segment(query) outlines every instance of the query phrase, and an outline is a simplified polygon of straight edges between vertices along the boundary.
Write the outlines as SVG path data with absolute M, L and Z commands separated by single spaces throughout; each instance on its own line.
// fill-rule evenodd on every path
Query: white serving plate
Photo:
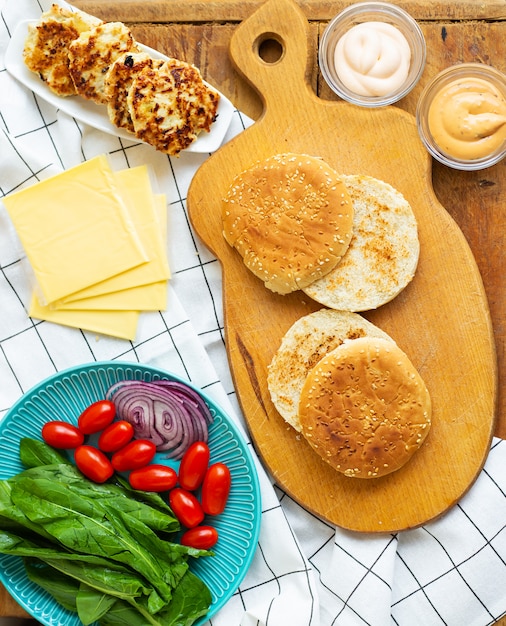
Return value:
M 129 141 L 140 142 L 137 138 L 123 129 L 118 128 L 109 121 L 106 105 L 98 105 L 79 96 L 62 97 L 52 92 L 44 81 L 39 78 L 37 74 L 29 70 L 23 61 L 23 51 L 29 25 L 37 20 L 27 20 L 19 23 L 14 32 L 7 48 L 5 56 L 5 68 L 19 82 L 52 105 L 81 122 L 107 133 Z M 210 132 L 202 132 L 196 141 L 184 151 L 196 153 L 212 153 L 220 147 L 231 122 L 235 106 L 220 92 L 217 120 L 212 124 Z M 154 58 L 165 59 L 169 58 L 153 49 L 139 44 L 140 48 Z

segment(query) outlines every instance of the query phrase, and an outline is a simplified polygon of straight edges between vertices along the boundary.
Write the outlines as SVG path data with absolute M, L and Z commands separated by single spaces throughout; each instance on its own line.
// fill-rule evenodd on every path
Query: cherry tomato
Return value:
M 86 445 L 81 445 L 74 451 L 74 459 L 77 467 L 86 477 L 95 482 L 99 483 L 103 483 L 113 475 L 114 471 L 112 464 L 103 452 L 92 446 Z
M 78 428 L 86 435 L 92 434 L 102 430 L 112 423 L 116 412 L 115 405 L 111 402 L 107 400 L 100 400 L 87 407 L 81 414 L 78 419 Z
M 125 446 L 132 438 L 134 434 L 134 429 L 131 423 L 123 420 L 112 423 L 103 430 L 98 439 L 98 448 L 105 452 L 115 452 Z
M 167 466 L 159 464 L 152 464 L 133 470 L 129 476 L 129 480 L 131 487 L 138 490 L 160 492 L 167 491 L 175 487 L 177 480 L 177 474 L 175 470 Z
M 169 503 L 174 513 L 181 524 L 187 528 L 192 528 L 199 525 L 204 518 L 204 513 L 201 504 L 193 494 L 181 488 L 177 487 L 170 491 L 169 498 Z
M 229 468 L 224 463 L 215 463 L 209 467 L 203 482 L 201 495 L 202 507 L 205 513 L 212 515 L 217 515 L 223 512 L 229 495 L 231 484 L 231 476 Z
M 47 444 L 55 448 L 62 449 L 71 449 L 76 448 L 84 443 L 84 434 L 75 426 L 69 423 L 61 421 L 48 421 L 42 428 L 42 438 Z
M 188 529 L 182 536 L 180 541 L 182 545 L 198 549 L 207 550 L 214 546 L 218 540 L 218 533 L 216 529 L 210 526 L 203 525 Z
M 155 455 L 156 451 L 156 447 L 154 443 L 148 440 L 142 439 L 138 439 L 132 441 L 113 454 L 111 459 L 112 465 L 116 471 L 125 471 L 137 469 L 147 465 L 151 462 Z
M 202 483 L 208 467 L 210 453 L 208 445 L 204 442 L 197 441 L 188 448 L 182 457 L 179 469 L 179 483 L 182 488 L 190 491 L 194 491 L 199 488 Z

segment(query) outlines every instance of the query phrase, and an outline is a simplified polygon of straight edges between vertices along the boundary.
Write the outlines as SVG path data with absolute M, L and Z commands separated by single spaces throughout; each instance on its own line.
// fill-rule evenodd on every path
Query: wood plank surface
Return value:
M 205 22 L 238 22 L 244 20 L 263 4 L 264 0 L 127 0 L 74 0 L 73 4 L 106 20 L 118 20 L 126 22 L 183 23 L 199 24 Z M 502 0 L 434 0 L 397 0 L 395 3 L 408 11 L 417 20 L 506 20 L 506 9 Z M 298 4 L 309 21 L 327 21 L 351 3 L 347 0 L 298 0 Z
M 239 109 L 254 119 L 258 119 L 263 111 L 260 98 L 235 70 L 230 61 L 228 51 L 230 39 L 239 22 L 247 17 L 261 4 L 261 0 L 219 0 L 215 2 L 187 0 L 74 0 L 75 5 L 106 20 L 119 20 L 129 24 L 138 40 L 163 52 L 194 63 L 200 67 L 205 78 L 230 98 Z M 496 434 L 506 439 L 506 395 L 503 391 L 505 381 L 506 289 L 506 275 L 503 270 L 506 239 L 504 199 L 506 195 L 506 162 L 480 172 L 458 172 L 435 163 L 432 172 L 433 185 L 437 198 L 459 225 L 471 247 L 481 272 L 488 298 L 493 323 L 499 367 L 499 407 Z M 451 64 L 466 61 L 486 62 L 506 72 L 506 7 L 503 0 L 399 0 L 395 3 L 404 7 L 419 21 L 427 42 L 427 66 L 419 85 L 399 106 L 414 114 L 417 99 L 425 83 L 438 71 Z M 329 19 L 350 2 L 336 1 L 301 0 L 300 4 L 310 22 L 310 37 L 313 65 L 310 84 L 323 99 L 337 100 L 323 82 L 317 68 L 317 46 L 318 38 Z M 25 613 L 0 586 L 0 616 L 27 617 Z M 506 626 L 506 617 L 496 623 Z

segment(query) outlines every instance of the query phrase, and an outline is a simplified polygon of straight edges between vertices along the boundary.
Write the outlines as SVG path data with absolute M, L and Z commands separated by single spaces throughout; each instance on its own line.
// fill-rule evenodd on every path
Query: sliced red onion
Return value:
M 213 418 L 208 406 L 198 393 L 183 383 L 165 380 L 148 382 L 130 380 L 119 382 L 110 387 L 106 397 L 115 404 L 118 417 L 131 423 L 134 427 L 135 437 L 151 440 L 156 446 L 158 451 L 167 451 L 168 458 L 179 460 L 190 445 L 196 441 L 208 441 L 208 425 L 212 423 Z

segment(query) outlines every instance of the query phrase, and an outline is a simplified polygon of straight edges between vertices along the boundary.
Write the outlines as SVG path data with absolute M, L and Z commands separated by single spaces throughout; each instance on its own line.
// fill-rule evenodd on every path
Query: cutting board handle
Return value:
M 237 69 L 258 92 L 264 104 L 264 113 L 268 104 L 267 100 L 273 100 L 278 104 L 275 108 L 279 111 L 280 103 L 287 105 L 297 102 L 307 94 L 301 93 L 301 89 L 310 89 L 309 62 L 309 25 L 305 16 L 297 4 L 292 0 L 267 0 L 258 10 L 239 25 L 233 34 L 230 44 L 230 56 Z

